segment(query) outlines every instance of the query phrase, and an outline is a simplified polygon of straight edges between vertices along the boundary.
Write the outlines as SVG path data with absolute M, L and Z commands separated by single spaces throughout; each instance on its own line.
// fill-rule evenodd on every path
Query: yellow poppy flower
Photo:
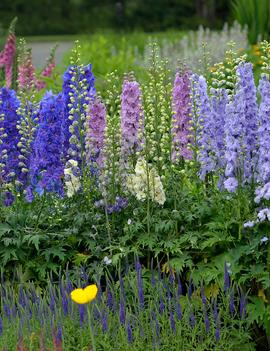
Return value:
M 84 288 L 85 289 L 80 288 L 73 290 L 70 295 L 71 295 L 71 299 L 78 304 L 85 304 L 90 302 L 95 299 L 96 296 L 98 291 L 96 284 L 92 284 Z

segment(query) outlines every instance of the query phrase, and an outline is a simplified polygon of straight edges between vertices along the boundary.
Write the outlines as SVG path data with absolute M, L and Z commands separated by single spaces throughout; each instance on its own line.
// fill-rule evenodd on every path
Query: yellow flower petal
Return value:
M 71 295 L 71 299 L 75 302 L 79 304 L 85 304 L 94 300 L 97 294 L 98 290 L 97 286 L 94 284 L 92 284 L 83 289 L 79 288 L 72 291 L 70 295 Z
M 88 301 L 89 302 L 90 302 L 95 299 L 97 294 L 98 290 L 97 286 L 94 284 L 87 286 L 84 290 L 85 293 L 87 297 Z

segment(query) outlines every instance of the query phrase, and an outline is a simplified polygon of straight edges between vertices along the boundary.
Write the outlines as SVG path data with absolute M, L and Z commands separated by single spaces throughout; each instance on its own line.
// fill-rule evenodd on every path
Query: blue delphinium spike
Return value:
M 170 319 L 169 317 L 170 321 L 171 329 L 174 335 L 175 333 L 176 335 L 176 328 L 175 324 L 174 313 L 171 307 L 170 310 Z
M 229 303 L 229 310 L 231 315 L 234 315 L 235 311 L 234 298 L 234 293 L 233 288 L 230 294 Z
M 178 320 L 182 320 L 182 309 L 181 305 L 179 301 L 177 301 L 176 304 L 176 315 L 178 319 Z
M 132 343 L 133 341 L 133 335 L 131 326 L 130 321 L 130 319 L 128 319 L 126 328 L 127 330 L 127 335 L 128 343 Z

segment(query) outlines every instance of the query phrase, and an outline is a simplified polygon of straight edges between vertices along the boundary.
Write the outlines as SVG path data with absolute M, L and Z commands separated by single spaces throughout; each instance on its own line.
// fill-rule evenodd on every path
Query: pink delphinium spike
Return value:
M 0 54 L 0 67 L 5 68 L 5 75 L 6 87 L 10 89 L 12 82 L 12 70 L 13 62 L 16 51 L 16 37 L 14 32 L 14 28 L 15 27 L 11 26 L 8 37 L 3 50 Z
M 31 52 L 29 49 L 23 56 L 20 61 L 21 61 L 18 67 L 18 86 L 20 90 L 26 90 L 36 86 L 37 82 L 35 74 L 35 69 L 32 62 L 32 57 Z
M 87 151 L 87 157 L 88 161 L 95 160 L 98 166 L 102 167 L 104 160 L 104 156 L 102 152 L 103 147 L 105 138 L 106 118 L 106 108 L 103 102 L 99 98 L 95 98 L 90 104 L 87 119 L 86 147 Z
M 173 118 L 172 125 L 173 142 L 172 161 L 177 163 L 181 158 L 186 159 L 192 159 L 192 152 L 188 147 L 191 141 L 190 133 L 191 115 L 190 92 L 190 73 L 187 71 L 181 74 L 177 71 L 174 82 L 172 97 Z
M 142 97 L 141 90 L 140 86 L 138 82 L 134 81 L 125 80 L 123 84 L 121 98 L 121 151 L 122 157 L 124 162 L 126 162 L 128 157 L 133 154 L 140 150 L 142 140 L 140 140 L 140 133 L 143 129 L 143 120 Z

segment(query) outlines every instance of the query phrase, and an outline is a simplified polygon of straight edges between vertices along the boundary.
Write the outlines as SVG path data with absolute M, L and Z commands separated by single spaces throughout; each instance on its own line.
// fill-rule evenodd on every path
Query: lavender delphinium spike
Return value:
M 210 330 L 210 323 L 208 315 L 206 310 L 205 308 L 204 315 L 204 321 L 206 333 L 208 333 Z
M 220 314 L 218 313 L 216 321 L 215 336 L 216 343 L 217 342 L 221 341 L 220 340 Z
M 122 162 L 126 165 L 129 156 L 134 154 L 140 150 L 142 141 L 141 138 L 140 133 L 142 133 L 143 127 L 143 120 L 142 99 L 140 85 L 135 81 L 125 80 L 123 84 L 121 98 L 121 148 Z
M 269 134 L 270 126 L 270 84 L 269 79 L 266 75 L 262 75 L 260 80 L 258 89 L 261 97 L 261 102 L 259 107 L 258 118 L 258 122 L 259 126 L 258 131 L 258 155 L 257 178 L 258 183 L 259 181 L 259 186 L 257 187 L 256 192 L 255 202 L 259 203 L 261 199 L 270 199 L 270 150 L 270 132 Z
M 252 70 L 252 64 L 248 63 L 241 63 L 237 69 L 237 83 L 235 93 L 231 102 L 226 106 L 225 131 L 225 159 L 226 165 L 225 172 L 226 180 L 224 183 L 225 188 L 231 192 L 235 192 L 240 182 L 243 183 L 249 182 L 254 178 L 255 168 L 257 161 L 257 153 L 256 149 L 257 145 L 257 111 L 256 90 Z
M 86 309 L 85 305 L 78 305 L 79 316 L 80 322 L 80 327 L 83 327 L 86 316 Z
M 238 77 L 238 80 L 236 89 L 240 91 L 241 90 L 242 101 L 238 101 L 238 103 L 243 103 L 244 107 L 245 119 L 245 157 L 244 172 L 245 182 L 250 182 L 254 177 L 255 168 L 257 163 L 257 142 L 258 124 L 257 115 L 258 111 L 256 86 L 255 85 L 253 71 L 253 67 L 252 63 L 241 63 L 237 68 L 236 72 Z
M 98 167 L 102 167 L 104 162 L 104 155 L 102 151 L 104 146 L 105 135 L 106 121 L 106 108 L 103 102 L 97 96 L 91 103 L 90 101 L 89 110 L 87 114 L 86 127 L 86 158 L 88 163 L 90 163 L 92 159 L 96 162 Z
M 210 106 L 210 102 L 207 91 L 207 84 L 206 80 L 203 76 L 193 75 L 192 78 L 195 91 L 195 98 L 193 95 L 193 105 L 196 105 L 197 122 L 198 126 L 197 134 L 196 136 L 198 149 L 197 154 L 197 160 L 200 165 L 200 172 L 199 170 L 200 179 L 205 180 L 206 175 L 213 171 L 215 168 L 215 164 L 213 152 L 213 147 L 212 143 L 214 139 L 213 121 L 213 117 Z
M 0 314 L 0 337 L 2 335 L 3 331 L 3 320 Z
M 204 307 L 206 307 L 207 302 L 205 292 L 204 287 L 205 286 L 201 285 L 201 296 L 202 302 Z
M 196 322 L 195 317 L 192 307 L 190 307 L 189 323 L 192 329 L 193 327 L 194 329 Z
M 192 151 L 189 145 L 192 141 L 191 133 L 190 129 L 191 125 L 191 108 L 190 85 L 190 72 L 186 70 L 186 71 L 181 74 L 177 72 L 175 77 L 172 95 L 172 107 L 173 111 L 172 130 L 173 139 L 172 146 L 172 161 L 175 163 L 179 162 L 181 158 L 186 159 L 192 159 Z
M 102 323 L 102 329 L 103 333 L 106 333 L 108 330 L 108 313 L 104 310 L 102 314 L 101 325 Z
M 226 106 L 228 102 L 228 95 L 225 89 L 213 89 L 213 87 L 210 91 L 211 95 L 210 101 L 211 107 L 211 112 L 212 116 L 211 120 L 213 124 L 212 127 L 213 132 L 212 147 L 212 152 L 213 152 L 217 170 L 222 170 L 224 167 L 224 163 L 225 145 L 224 141 L 225 137 L 225 132 L 224 128 L 225 126 L 225 122 Z
M 176 315 L 178 319 L 178 320 L 182 320 L 183 315 L 182 314 L 182 309 L 181 305 L 179 301 L 177 301 L 176 304 Z

